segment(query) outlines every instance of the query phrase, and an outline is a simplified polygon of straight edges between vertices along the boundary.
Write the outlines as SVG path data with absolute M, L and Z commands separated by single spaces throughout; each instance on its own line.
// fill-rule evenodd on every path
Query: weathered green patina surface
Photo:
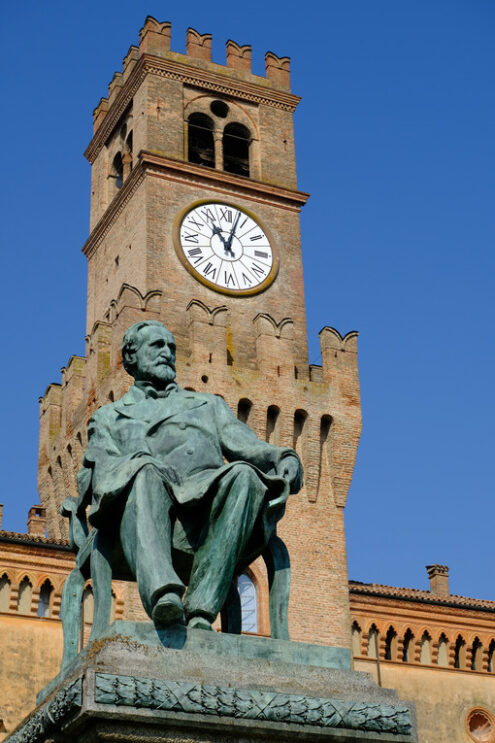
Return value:
M 252 430 L 236 418 L 228 406 L 219 396 L 183 390 L 175 383 L 175 342 L 172 334 L 163 324 L 153 321 L 134 324 L 124 335 L 122 346 L 123 365 L 136 382 L 122 399 L 97 410 L 89 423 L 88 445 L 78 477 L 79 503 L 65 505 L 65 512 L 75 511 L 81 515 L 90 504 L 89 522 L 97 531 L 88 538 L 83 524 L 73 536 L 81 549 L 91 549 L 91 567 L 96 605 L 105 606 L 104 616 L 108 615 L 110 598 L 106 589 L 109 577 L 124 577 L 127 571 L 136 579 L 143 606 L 155 623 L 164 625 L 187 621 L 188 626 L 208 629 L 227 599 L 233 578 L 265 550 L 283 513 L 289 492 L 297 492 L 302 485 L 302 466 L 296 453 L 290 448 L 274 446 L 257 438 Z M 63 626 L 76 625 L 76 601 L 81 581 L 77 576 L 70 579 L 62 601 Z M 95 636 L 102 630 L 95 619 Z

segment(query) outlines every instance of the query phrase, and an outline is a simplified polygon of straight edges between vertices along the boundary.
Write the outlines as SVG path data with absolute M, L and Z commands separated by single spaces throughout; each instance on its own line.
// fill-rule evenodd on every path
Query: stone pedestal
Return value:
M 409 704 L 399 702 L 395 691 L 378 688 L 369 675 L 350 670 L 350 654 L 344 649 L 262 638 L 174 628 L 157 633 L 151 623 L 114 622 L 106 638 L 94 643 L 81 653 L 64 675 L 53 680 L 38 696 L 38 707 L 6 740 L 10 743 L 80 743 L 90 741 L 184 743 L 271 741 L 381 741 L 389 743 L 416 742 L 414 711 Z

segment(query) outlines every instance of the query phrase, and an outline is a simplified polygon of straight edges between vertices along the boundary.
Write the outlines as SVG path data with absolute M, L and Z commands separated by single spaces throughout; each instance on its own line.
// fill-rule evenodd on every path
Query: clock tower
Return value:
M 291 499 L 278 531 L 290 549 L 292 578 L 289 623 L 292 639 L 350 648 L 350 623 L 343 512 L 353 470 L 361 425 L 357 357 L 357 333 L 343 335 L 327 325 L 321 331 L 322 366 L 308 364 L 299 214 L 309 195 L 297 189 L 292 115 L 300 99 L 290 92 L 289 58 L 266 53 L 266 77 L 251 74 L 251 48 L 227 41 L 225 66 L 211 62 L 211 36 L 188 29 L 185 55 L 171 51 L 171 25 L 148 17 L 140 33 L 140 45 L 131 47 L 94 114 L 94 135 L 85 153 L 92 167 L 90 233 L 83 249 L 88 261 L 87 346 L 85 357 L 72 356 L 62 372 L 62 383 L 50 385 L 40 403 L 39 493 L 47 512 L 50 537 L 64 537 L 66 525 L 57 513 L 64 496 L 76 493 L 75 477 L 85 445 L 87 422 L 94 409 L 119 398 L 132 383 L 121 366 L 120 345 L 124 330 L 139 319 L 160 319 L 176 336 L 178 382 L 186 388 L 219 394 L 262 439 L 296 448 L 305 466 L 305 487 Z M 255 563 L 249 571 L 257 592 L 259 633 L 267 632 L 267 587 L 262 565 Z

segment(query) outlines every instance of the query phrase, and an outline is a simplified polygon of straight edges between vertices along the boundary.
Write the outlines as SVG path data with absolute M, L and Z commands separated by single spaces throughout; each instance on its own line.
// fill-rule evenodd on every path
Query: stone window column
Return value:
M 129 152 L 125 152 L 122 157 L 123 173 L 123 181 L 125 182 L 131 172 L 132 168 L 132 156 Z
M 481 670 L 484 672 L 488 672 L 489 668 L 489 652 L 490 652 L 488 647 L 483 647 L 481 655 L 481 666 L 479 670 Z
M 431 662 L 433 665 L 437 665 L 438 663 L 439 641 L 437 640 L 433 640 L 433 638 L 430 642 Z
M 215 129 L 214 134 L 214 143 L 215 165 L 215 169 L 223 171 L 223 134 L 221 130 Z
M 385 661 L 386 649 L 386 634 L 382 632 L 379 631 L 378 638 L 378 645 L 379 657 L 380 661 Z

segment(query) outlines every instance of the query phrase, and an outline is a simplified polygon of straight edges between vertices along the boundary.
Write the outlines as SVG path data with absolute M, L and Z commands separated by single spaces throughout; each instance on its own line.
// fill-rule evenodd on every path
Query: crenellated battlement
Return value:
M 252 74 L 251 68 L 252 58 L 252 49 L 250 45 L 241 45 L 230 39 L 226 42 L 226 65 L 212 63 L 212 35 L 208 33 L 201 34 L 193 28 L 188 28 L 186 34 L 186 55 L 171 50 L 171 23 L 159 21 L 148 15 L 139 35 L 139 46 L 132 45 L 124 58 L 122 72 L 116 71 L 109 85 L 108 97 L 101 99 L 93 114 L 95 134 L 103 122 L 108 112 L 130 79 L 137 66 L 141 66 L 142 73 L 145 61 L 148 71 L 153 67 L 152 57 L 171 64 L 160 66 L 161 74 L 167 74 L 178 80 L 181 74 L 188 76 L 182 66 L 197 68 L 195 73 L 188 73 L 192 83 L 206 87 L 218 86 L 218 75 L 230 78 L 230 83 L 247 84 L 249 89 L 244 90 L 244 95 L 254 95 L 253 86 L 260 87 L 259 93 L 265 100 L 270 100 L 270 90 L 284 92 L 287 97 L 272 96 L 272 102 L 277 105 L 286 105 L 295 108 L 299 99 L 294 96 L 287 96 L 290 90 L 290 57 L 280 57 L 269 50 L 265 56 L 265 77 Z M 194 80 L 194 74 L 198 77 Z
M 237 336 L 230 309 L 226 304 L 208 305 L 196 297 L 184 308 L 182 327 L 175 327 L 163 315 L 162 292 L 155 290 L 143 295 L 134 286 L 123 284 L 116 299 L 111 302 L 103 321 L 96 322 L 86 339 L 86 357 L 73 356 L 62 370 L 62 384 L 51 384 L 40 401 L 40 491 L 43 503 L 58 502 L 67 491 L 75 489 L 75 476 L 85 444 L 88 419 L 96 408 L 118 399 L 125 393 L 133 380 L 122 369 L 120 347 L 122 335 L 132 323 L 144 319 L 159 319 L 168 324 L 176 335 L 178 343 L 177 370 L 179 384 L 189 389 L 220 394 L 243 421 L 248 423 L 260 437 L 278 444 L 295 447 L 304 463 L 306 484 L 302 496 L 307 503 L 328 502 L 329 497 L 336 506 L 344 506 L 352 474 L 361 425 L 357 360 L 357 333 L 353 331 L 343 336 L 335 329 L 327 326 L 320 331 L 322 367 L 298 368 L 293 317 L 276 318 L 269 313 L 257 313 L 250 321 L 255 353 L 251 369 L 239 364 L 238 347 L 245 341 Z M 49 521 L 50 534 L 63 537 L 63 524 Z

